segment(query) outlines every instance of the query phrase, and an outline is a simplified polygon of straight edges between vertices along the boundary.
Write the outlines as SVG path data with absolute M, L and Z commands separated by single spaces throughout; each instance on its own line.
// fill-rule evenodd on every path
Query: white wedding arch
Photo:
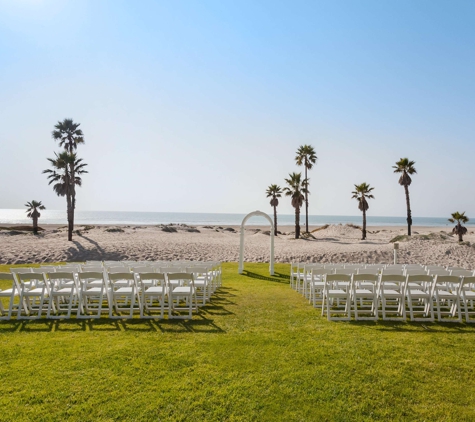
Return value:
M 245 216 L 241 224 L 240 239 L 240 247 L 239 270 L 239 274 L 242 274 L 244 269 L 244 251 L 245 229 L 245 225 L 248 220 L 252 217 L 257 216 L 263 217 L 269 221 L 270 227 L 270 262 L 269 269 L 270 275 L 274 275 L 274 224 L 272 220 L 269 215 L 263 212 L 259 211 L 254 211 Z

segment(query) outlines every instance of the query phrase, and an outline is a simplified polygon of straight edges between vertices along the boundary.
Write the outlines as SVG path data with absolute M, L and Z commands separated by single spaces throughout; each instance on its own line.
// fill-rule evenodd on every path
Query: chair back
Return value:
M 382 270 L 382 274 L 385 275 L 400 275 L 402 276 L 404 271 L 403 268 L 386 268 Z
M 194 277 L 192 273 L 167 273 L 167 276 L 166 276 L 168 283 L 177 282 L 179 282 L 179 285 L 184 286 L 190 286 L 194 287 Z
M 454 276 L 463 277 L 472 277 L 474 272 L 470 270 L 460 269 L 453 269 L 451 270 L 450 271 L 450 275 Z
M 353 276 L 353 280 L 354 282 L 367 281 L 374 282 L 378 282 L 379 278 L 379 276 L 375 274 L 365 273 L 361 274 L 354 274 Z
M 421 267 L 419 268 L 406 268 L 405 272 L 406 276 L 420 276 L 427 275 L 428 273 L 428 271 Z
M 56 289 L 64 287 L 68 283 L 72 282 L 69 287 L 74 289 L 77 285 L 76 279 L 73 272 L 49 272 L 45 273 L 45 277 L 49 282 L 51 288 Z
M 348 275 L 350 276 L 356 273 L 357 273 L 357 269 L 348 268 L 336 268 L 334 274 L 339 275 Z
M 329 274 L 325 275 L 325 289 L 329 289 L 333 286 L 337 288 L 341 288 L 348 291 L 350 287 L 352 278 L 352 275 L 346 274 Z
M 407 278 L 403 275 L 397 274 L 381 274 L 379 281 L 380 289 L 384 289 L 387 288 L 391 290 L 398 290 L 402 292 L 406 283 Z
M 459 291 L 460 286 L 462 282 L 462 280 L 460 277 L 454 276 L 441 275 L 437 275 L 434 280 L 433 285 L 433 290 L 441 288 L 445 290 L 451 291 L 455 293 Z

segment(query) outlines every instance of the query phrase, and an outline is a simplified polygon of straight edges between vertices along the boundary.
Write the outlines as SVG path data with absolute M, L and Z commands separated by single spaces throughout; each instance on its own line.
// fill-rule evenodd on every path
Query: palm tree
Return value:
M 64 119 L 62 122 L 58 121 L 52 134 L 53 139 L 59 141 L 59 146 L 64 148 L 68 152 L 71 154 L 77 149 L 78 144 L 84 144 L 83 133 L 81 129 L 78 129 L 81 123 L 74 123 L 72 119 Z
M 308 223 L 308 186 L 309 180 L 307 174 L 307 170 L 310 170 L 316 162 L 317 158 L 315 151 L 313 147 L 309 145 L 303 145 L 298 148 L 297 153 L 295 159 L 298 166 L 304 165 L 305 169 L 305 179 L 307 191 L 305 194 L 306 216 L 306 232 L 310 231 L 309 230 Z
M 453 229 L 453 233 L 458 235 L 459 237 L 459 242 L 463 242 L 463 237 L 467 232 L 468 231 L 466 227 L 462 226 L 462 222 L 463 224 L 468 223 L 469 219 L 466 215 L 465 217 L 465 212 L 461 213 L 457 212 L 451 214 L 452 218 L 447 219 L 449 222 L 453 223 L 457 222 L 457 224 Z
M 295 239 L 298 239 L 300 236 L 300 209 L 303 203 L 305 197 L 304 195 L 308 192 L 306 180 L 302 180 L 301 173 L 294 173 L 289 174 L 289 178 L 284 180 L 288 186 L 283 189 L 285 195 L 291 197 L 291 203 L 295 210 Z
M 395 173 L 402 173 L 399 180 L 399 184 L 405 188 L 407 212 L 408 236 L 411 236 L 412 217 L 411 213 L 409 193 L 409 189 L 408 188 L 411 184 L 412 180 L 410 175 L 418 173 L 414 167 L 415 161 L 411 161 L 407 158 L 401 158 L 396 164 L 393 168 Z
M 49 183 L 50 185 L 54 183 L 53 188 L 58 196 L 66 196 L 67 204 L 68 230 L 68 240 L 72 241 L 72 234 L 74 227 L 74 216 L 75 198 L 71 193 L 76 186 L 82 186 L 81 174 L 88 173 L 84 168 L 87 164 L 83 163 L 82 159 L 78 159 L 75 153 L 71 154 L 67 152 L 63 152 L 58 154 L 55 152 L 56 158 L 48 158 L 53 168 L 44 170 L 43 173 L 48 174 Z
M 85 143 L 82 130 L 79 129 L 80 123 L 74 123 L 73 119 L 65 118 L 62 122 L 60 121 L 55 125 L 55 129 L 52 133 L 53 139 L 59 141 L 59 146 L 64 148 L 64 150 L 70 154 L 74 153 L 78 145 Z M 72 205 L 71 214 L 71 223 L 74 227 L 74 218 L 76 195 L 75 185 L 72 184 L 67 194 L 71 196 L 70 200 Z M 74 161 L 70 160 L 69 163 L 69 172 L 71 176 L 71 180 L 75 180 L 75 174 Z
M 367 199 L 374 199 L 374 197 L 371 193 L 374 188 L 369 185 L 368 183 L 363 183 L 359 185 L 354 184 L 356 190 L 352 192 L 353 196 L 351 197 L 357 199 L 358 203 L 358 207 L 363 214 L 362 240 L 366 240 L 366 212 L 369 208 L 369 203 L 368 205 Z
M 27 207 L 27 217 L 32 219 L 33 221 L 33 233 L 36 235 L 38 232 L 38 220 L 41 215 L 38 210 L 46 210 L 45 206 L 43 206 L 41 201 L 37 201 L 33 200 L 31 202 L 27 202 L 24 207 Z
M 282 193 L 282 191 L 281 187 L 275 184 L 273 184 L 268 187 L 266 192 L 267 196 L 272 198 L 270 202 L 270 204 L 274 209 L 274 233 L 277 237 L 277 213 L 276 209 L 279 204 L 279 202 L 278 198 L 280 198 Z

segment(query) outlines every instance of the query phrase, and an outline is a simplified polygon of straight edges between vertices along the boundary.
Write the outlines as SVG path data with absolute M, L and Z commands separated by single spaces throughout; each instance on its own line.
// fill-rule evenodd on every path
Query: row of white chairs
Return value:
M 13 268 L 10 273 L 0 273 L 0 282 L 8 287 L 0 290 L 0 319 L 8 320 L 15 316 L 19 319 L 36 319 L 45 314 L 47 318 L 70 318 L 74 315 L 78 318 L 99 318 L 105 316 L 112 318 L 131 318 L 137 314 L 142 318 L 163 318 L 166 310 L 169 318 L 192 318 L 192 313 L 211 300 L 211 296 L 221 285 L 221 266 L 219 262 L 205 263 L 194 263 L 191 267 L 189 262 L 183 262 L 178 265 L 157 268 L 152 263 L 137 266 L 133 263 L 108 267 L 103 265 L 95 269 L 85 268 L 78 264 L 70 264 L 63 266 L 46 266 L 39 268 Z
M 461 277 L 466 276 L 475 276 L 475 270 L 468 270 L 457 267 L 446 267 L 431 265 L 424 266 L 417 264 L 393 264 L 389 265 L 377 264 L 309 264 L 291 263 L 290 286 L 308 298 L 310 294 L 309 282 L 312 271 L 326 270 L 325 273 L 342 274 L 346 274 L 350 275 L 360 273 L 369 274 L 402 275 L 406 276 L 408 275 L 457 276 Z
M 294 275 L 294 287 L 298 282 L 302 287 L 301 292 L 308 297 L 313 306 L 322 309 L 322 316 L 326 313 L 329 320 L 341 319 L 349 320 L 354 316 L 355 320 L 368 319 L 377 321 L 380 313 L 383 320 L 406 320 L 408 314 L 411 321 L 433 321 L 436 313 L 438 321 L 449 321 L 462 322 L 463 314 L 467 323 L 475 322 L 475 274 L 468 270 L 460 276 L 462 269 L 446 268 L 447 272 L 455 272 L 455 275 L 445 274 L 431 274 L 437 268 L 428 268 L 413 272 L 407 267 L 404 272 L 391 271 L 387 266 L 376 271 L 375 266 L 355 266 L 344 268 L 327 265 L 306 265 L 304 282 L 298 281 Z

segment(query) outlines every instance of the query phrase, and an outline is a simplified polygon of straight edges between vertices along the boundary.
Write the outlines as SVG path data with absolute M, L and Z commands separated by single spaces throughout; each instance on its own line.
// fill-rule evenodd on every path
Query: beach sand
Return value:
M 17 264 L 68 261 L 103 260 L 177 260 L 184 259 L 202 261 L 206 260 L 239 261 L 239 227 L 199 226 L 193 227 L 182 225 L 160 226 L 97 226 L 77 226 L 72 242 L 67 242 L 67 231 L 65 226 L 42 226 L 45 230 L 36 236 L 30 233 L 13 234 L 7 230 L 0 230 L 0 264 Z M 309 239 L 294 240 L 293 227 L 278 227 L 282 234 L 275 238 L 275 262 L 306 262 L 391 263 L 393 259 L 393 244 L 390 240 L 407 232 L 406 227 L 368 227 L 367 240 L 361 242 L 361 230 L 347 225 L 332 225 L 324 229 L 316 230 Z M 467 244 L 459 245 L 457 237 L 452 235 L 449 227 L 413 227 L 413 239 L 400 242 L 399 262 L 458 266 L 470 269 L 475 269 L 475 236 L 473 228 L 464 238 Z M 268 227 L 246 226 L 245 260 L 252 262 L 265 262 L 269 260 L 270 237 Z

